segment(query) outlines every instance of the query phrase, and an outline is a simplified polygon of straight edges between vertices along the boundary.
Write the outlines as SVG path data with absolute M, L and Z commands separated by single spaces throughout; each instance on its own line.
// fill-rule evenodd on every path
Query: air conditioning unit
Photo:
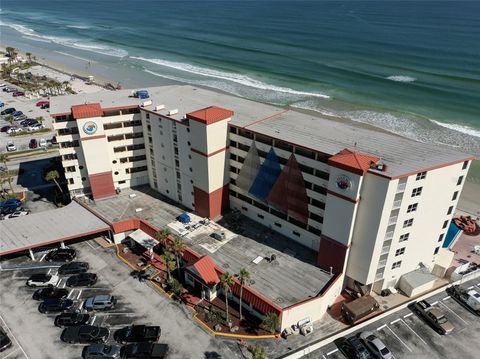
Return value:
M 143 107 L 149 106 L 152 105 L 153 102 L 150 100 L 144 102 L 140 105 Z
M 159 111 L 165 109 L 165 105 L 159 105 L 155 107 L 155 111 Z
M 174 110 L 170 110 L 168 113 L 168 116 L 170 116 L 178 114 L 178 109 L 172 109 Z

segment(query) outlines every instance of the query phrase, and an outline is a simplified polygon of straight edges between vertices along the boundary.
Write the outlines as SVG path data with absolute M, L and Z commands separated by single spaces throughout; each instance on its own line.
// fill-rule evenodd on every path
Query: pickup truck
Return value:
M 424 300 L 414 303 L 409 306 L 412 311 L 421 317 L 437 331 L 438 333 L 443 335 L 451 333 L 454 329 L 454 327 L 448 320 L 445 316 L 443 312 L 439 309 L 430 305 L 427 301 Z
M 480 293 L 474 289 L 466 289 L 461 287 L 457 285 L 455 285 L 446 289 L 447 293 L 453 298 L 470 311 L 474 313 L 478 316 L 480 316 Z
M 147 343 L 134 343 L 123 346 L 121 350 L 121 359 L 163 359 L 167 358 L 169 348 L 167 344 Z
M 114 335 L 114 339 L 118 342 L 123 344 L 127 343 L 138 342 L 155 342 L 160 338 L 161 330 L 159 326 L 133 325 L 118 329 Z

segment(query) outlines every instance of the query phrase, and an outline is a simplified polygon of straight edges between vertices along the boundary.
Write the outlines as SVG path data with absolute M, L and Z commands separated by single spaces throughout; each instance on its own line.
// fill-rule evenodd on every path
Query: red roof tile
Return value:
M 94 117 L 99 117 L 103 115 L 103 111 L 100 104 L 98 103 L 94 103 L 96 104 L 88 104 L 76 105 L 71 107 L 72 115 L 74 119 L 78 119 Z
M 189 113 L 186 114 L 186 117 L 189 119 L 198 121 L 208 125 L 232 117 L 234 114 L 234 112 L 230 110 L 214 106 L 206 108 Z
M 372 165 L 377 163 L 380 159 L 379 157 L 356 151 L 353 151 L 349 149 L 345 149 L 328 159 L 328 163 L 333 166 L 358 174 L 363 175 Z
M 210 286 L 220 283 L 220 280 L 217 273 L 215 269 L 215 264 L 212 259 L 208 256 L 203 256 L 191 266 L 195 269 L 198 274 L 205 283 Z

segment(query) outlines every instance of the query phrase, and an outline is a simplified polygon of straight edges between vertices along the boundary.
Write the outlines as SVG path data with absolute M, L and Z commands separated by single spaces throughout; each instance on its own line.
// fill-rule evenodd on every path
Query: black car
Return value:
M 147 343 L 134 343 L 123 346 L 120 351 L 122 359 L 163 359 L 167 358 L 169 347 L 167 344 Z
M 87 272 L 89 268 L 89 264 L 85 262 L 71 262 L 69 263 L 63 264 L 58 270 L 58 274 L 60 275 L 64 275 L 77 274 Z
M 10 338 L 8 336 L 3 330 L 4 329 L 0 328 L 0 352 L 1 352 L 7 349 L 12 346 L 12 342 Z
M 44 104 L 41 106 L 41 109 L 49 109 L 50 108 L 50 104 L 48 103 Z
M 157 326 L 135 325 L 131 325 L 117 330 L 114 334 L 114 339 L 118 342 L 123 344 L 127 343 L 138 342 L 143 342 L 156 341 L 160 338 L 161 332 L 161 327 Z
M 8 108 L 6 109 L 1 112 L 0 113 L 2 115 L 8 115 L 13 113 L 17 111 L 16 110 L 15 108 Z
M 81 274 L 74 275 L 68 278 L 66 284 L 67 286 L 71 287 L 86 286 L 90 286 L 94 285 L 97 281 L 97 275 L 93 273 L 79 273 Z
M 47 287 L 49 288 L 44 288 L 36 290 L 31 297 L 35 300 L 58 299 L 66 298 L 68 295 L 68 290 L 67 290 L 63 288 L 57 288 Z
M 56 316 L 54 322 L 55 326 L 59 327 L 68 326 L 77 326 L 82 325 L 87 323 L 90 318 L 90 314 L 74 313 L 70 312 L 66 312 L 60 314 Z
M 64 329 L 61 335 L 60 339 L 64 342 L 73 344 L 76 343 L 103 343 L 107 341 L 109 334 L 109 330 L 105 327 L 101 327 L 89 325 L 81 325 L 79 326 L 75 326 Z
M 48 253 L 45 258 L 46 261 L 56 261 L 69 262 L 73 260 L 76 256 L 76 252 L 74 249 L 66 248 L 59 248 L 48 252 Z
M 61 312 L 66 310 L 71 309 L 74 303 L 73 300 L 64 298 L 53 298 L 51 299 L 47 299 L 42 302 L 38 307 L 39 312 L 42 313 L 52 313 Z
M 356 359 L 373 359 L 372 355 L 358 337 L 354 336 L 351 336 L 344 341 L 340 346 L 340 350 L 347 358 Z

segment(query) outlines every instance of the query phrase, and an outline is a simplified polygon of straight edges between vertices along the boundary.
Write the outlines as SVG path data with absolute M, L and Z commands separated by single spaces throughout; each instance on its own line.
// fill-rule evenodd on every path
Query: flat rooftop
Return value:
M 273 231 L 242 216 L 240 220 L 244 229 L 241 235 L 237 235 L 223 244 L 209 236 L 214 230 L 206 231 L 202 229 L 201 234 L 195 235 L 196 231 L 183 238 L 187 245 L 201 255 L 209 255 L 219 267 L 233 274 L 238 273 L 241 268 L 247 268 L 252 275 L 253 283 L 249 286 L 280 307 L 284 308 L 316 296 L 325 286 L 332 276 L 315 266 L 316 253 Z M 162 201 L 162 197 L 153 190 L 147 187 L 143 188 L 122 190 L 121 194 L 111 198 L 95 201 L 90 206 L 109 221 L 117 221 L 137 217 L 145 220 L 159 228 L 167 227 L 183 210 L 173 204 Z M 277 257 L 272 263 L 264 259 L 257 264 L 252 261 L 258 257 L 271 257 L 272 253 Z M 219 223 L 220 225 L 230 222 L 228 218 Z M 142 208 L 141 212 L 136 212 L 136 208 Z M 135 194 L 135 198 L 130 198 L 130 194 Z M 206 248 L 216 248 L 213 252 Z
M 178 109 L 178 115 L 168 116 L 179 121 L 188 113 L 213 105 L 233 110 L 235 114 L 231 122 L 234 125 L 321 152 L 333 155 L 346 148 L 378 156 L 388 167 L 387 171 L 381 173 L 389 178 L 430 169 L 446 164 L 462 161 L 472 157 L 454 149 L 443 146 L 419 142 L 358 123 L 332 120 L 323 117 L 265 104 L 222 93 L 186 85 L 167 86 L 148 88 L 152 105 L 144 107 L 152 112 L 157 105 L 165 105 L 165 109 L 156 113 L 166 116 L 171 109 Z M 69 113 L 72 105 L 88 103 L 100 103 L 103 109 L 127 106 L 140 105 L 147 100 L 129 97 L 134 93 L 130 90 L 106 91 L 95 93 L 55 97 L 51 99 L 51 114 Z

